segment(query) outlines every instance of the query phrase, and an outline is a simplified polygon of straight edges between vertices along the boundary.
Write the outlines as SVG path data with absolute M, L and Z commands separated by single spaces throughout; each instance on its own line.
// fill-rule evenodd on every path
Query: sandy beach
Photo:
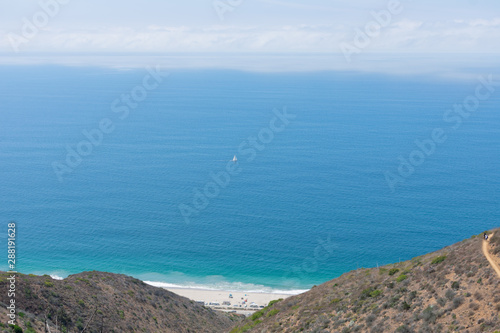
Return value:
M 185 297 L 194 301 L 202 303 L 206 306 L 215 309 L 223 311 L 232 311 L 243 314 L 248 315 L 263 308 L 268 305 L 270 301 L 280 299 L 280 298 L 284 299 L 293 296 L 288 294 L 262 293 L 242 292 L 220 291 L 197 289 L 169 288 L 164 288 L 172 292 Z

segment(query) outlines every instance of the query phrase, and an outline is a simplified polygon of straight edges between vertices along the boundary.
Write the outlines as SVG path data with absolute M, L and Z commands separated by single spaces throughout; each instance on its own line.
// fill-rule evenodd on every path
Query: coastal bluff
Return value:
M 171 333 L 184 332 L 199 332 L 214 333 L 227 332 L 241 317 L 212 310 L 166 290 L 148 285 L 137 279 L 123 275 L 93 271 L 72 275 L 63 280 L 56 280 L 47 275 L 41 276 L 17 274 L 16 285 L 17 324 L 25 333 L 36 332 L 49 332 L 44 328 L 47 322 L 52 333 L 67 332 L 159 332 Z M 9 300 L 7 293 L 10 273 L 0 272 L 0 289 L 5 291 L 0 296 L 1 332 L 15 332 L 8 326 L 7 307 Z
M 73 275 L 63 280 L 55 280 L 50 277 L 18 274 L 16 284 L 17 323 L 24 332 L 48 332 L 47 324 L 51 333 L 70 332 L 206 332 L 229 333 L 256 332 L 260 333 L 277 332 L 318 332 L 420 333 L 457 332 L 472 333 L 479 332 L 500 333 L 500 276 L 496 273 L 500 262 L 500 229 L 486 232 L 489 236 L 487 241 L 482 233 L 437 251 L 402 262 L 375 268 L 363 268 L 349 272 L 299 295 L 273 301 L 266 307 L 255 312 L 245 319 L 241 315 L 219 312 L 163 289 L 152 286 L 134 278 L 123 275 L 91 271 Z M 0 295 L 0 332 L 17 332 L 7 325 L 7 305 L 9 300 L 6 292 Z M 8 290 L 9 274 L 0 271 L 0 289 Z
M 335 279 L 313 288 L 306 293 L 285 299 L 252 315 L 232 329 L 230 333 L 253 332 L 322 332 L 340 332 L 344 333 L 357 332 L 382 333 L 391 332 L 401 333 L 482 332 L 500 333 L 500 276 L 496 274 L 495 263 L 500 265 L 500 229 L 487 232 L 490 236 L 486 242 L 482 233 L 432 253 L 420 256 L 407 261 L 376 268 L 360 269 L 346 273 Z

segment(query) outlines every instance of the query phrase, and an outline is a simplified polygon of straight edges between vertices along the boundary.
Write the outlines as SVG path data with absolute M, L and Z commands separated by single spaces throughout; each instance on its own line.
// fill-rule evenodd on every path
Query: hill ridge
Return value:
M 71 332 L 80 332 L 86 327 L 85 333 L 106 332 L 149 332 L 182 333 L 195 332 L 218 333 L 226 331 L 234 324 L 233 320 L 241 320 L 238 316 L 223 314 L 204 307 L 190 300 L 163 289 L 148 285 L 141 281 L 126 275 L 92 271 L 71 275 L 63 280 L 56 280 L 47 275 L 41 276 L 17 274 L 16 287 L 17 324 L 27 333 L 46 332 L 44 325 L 46 320 L 52 333 Z M 0 293 L 0 314 L 2 318 L 0 326 L 7 327 L 6 305 L 9 301 L 7 293 Z M 8 291 L 8 273 L 0 272 L 0 289 Z
M 230 333 L 251 332 L 340 332 L 344 333 L 355 332 L 385 333 L 386 332 L 421 333 L 446 332 L 500 332 L 500 280 L 483 251 L 484 244 L 480 234 L 437 251 L 402 262 L 376 268 L 360 269 L 346 273 L 307 292 L 275 303 L 235 326 Z M 492 233 L 488 243 L 491 255 L 497 257 L 500 253 L 500 229 Z

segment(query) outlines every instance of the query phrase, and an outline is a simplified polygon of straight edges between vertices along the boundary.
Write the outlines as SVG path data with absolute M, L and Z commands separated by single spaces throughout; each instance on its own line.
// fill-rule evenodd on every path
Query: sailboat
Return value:
M 236 163 L 238 160 L 235 154 L 232 160 L 232 162 Z

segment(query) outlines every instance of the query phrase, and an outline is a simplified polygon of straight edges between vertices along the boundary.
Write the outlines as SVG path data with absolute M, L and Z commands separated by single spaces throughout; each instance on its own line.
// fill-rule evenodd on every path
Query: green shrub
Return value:
M 407 275 L 401 274 L 396 280 L 397 282 L 401 282 L 407 279 Z
M 251 316 L 251 320 L 254 321 L 255 321 L 260 318 L 264 315 L 264 311 L 262 310 L 257 312 L 256 312 Z
M 76 327 L 81 331 L 85 328 L 84 327 L 81 317 L 80 319 L 79 317 L 76 323 Z
M 16 325 L 10 325 L 8 326 L 12 328 L 14 333 L 23 333 L 23 329 L 20 326 Z
M 455 297 L 456 295 L 455 291 L 454 293 L 451 289 L 448 289 L 445 293 L 445 297 L 449 299 L 451 302 Z
M 399 298 L 400 300 L 401 296 L 396 294 L 396 295 L 390 298 L 388 302 L 383 305 L 387 308 L 387 307 L 394 308 L 399 302 Z
M 388 274 L 391 276 L 397 273 L 398 271 L 399 273 L 399 269 L 397 268 L 393 268 L 391 269 L 390 269 Z
M 47 281 L 44 281 L 44 285 L 47 287 L 53 287 L 54 285 L 54 283 L 49 280 L 45 280 Z
M 369 297 L 376 297 L 382 293 L 383 292 L 379 290 L 375 290 L 374 286 L 366 289 L 361 292 L 360 299 L 363 300 Z
M 26 321 L 28 322 L 25 322 L 26 329 L 24 333 L 36 333 L 36 331 L 34 330 L 30 321 Z
M 274 309 L 270 311 L 269 311 L 266 316 L 266 317 L 270 317 L 274 316 L 280 312 L 278 309 Z
M 24 312 L 20 312 L 18 313 L 19 317 L 24 318 L 25 317 L 25 313 Z
M 281 298 L 279 299 L 270 301 L 268 305 L 268 307 L 269 307 L 277 303 L 278 302 L 282 301 L 283 299 Z
M 406 301 L 401 304 L 401 309 L 405 311 L 409 310 L 411 307 Z
M 341 302 L 342 299 L 338 298 L 333 299 L 330 303 L 331 304 L 333 304 Z
M 243 333 L 248 331 L 253 328 L 253 325 L 248 324 L 244 325 L 241 329 L 242 330 L 236 331 L 239 332 Z
M 464 299 L 460 297 L 456 297 L 455 299 L 454 297 L 452 304 L 454 309 L 458 308 L 461 304 L 463 304 Z
M 437 302 L 441 307 L 444 307 L 446 304 L 447 300 L 444 298 L 439 298 L 438 297 Z
M 398 333 L 411 333 L 412 331 L 413 330 L 409 330 L 411 329 L 407 327 L 409 326 L 403 325 L 399 327 L 398 327 L 396 331 Z
M 371 314 L 367 316 L 366 319 L 367 326 L 371 326 L 373 323 L 377 318 L 377 316 L 373 314 Z
M 79 282 L 83 282 L 89 285 L 91 284 L 89 280 L 87 279 L 81 278 L 77 278 L 76 281 Z
M 435 258 L 431 261 L 431 264 L 438 264 L 444 261 L 447 257 L 445 256 L 439 256 Z
M 263 321 L 258 320 L 257 321 L 250 323 L 246 324 L 240 328 L 238 327 L 235 328 L 230 331 L 230 333 L 241 333 L 246 332 L 250 330 L 254 327 L 262 322 Z
M 437 318 L 437 315 L 432 307 L 428 306 L 422 313 L 422 318 L 424 321 L 425 322 L 434 324 Z

